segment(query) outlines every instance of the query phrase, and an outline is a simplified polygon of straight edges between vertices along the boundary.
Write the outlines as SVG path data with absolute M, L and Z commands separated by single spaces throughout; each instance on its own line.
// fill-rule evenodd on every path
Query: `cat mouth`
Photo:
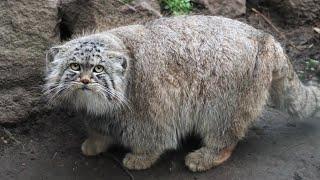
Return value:
M 87 85 L 83 85 L 81 88 L 81 90 L 86 91 L 90 91 L 91 90 Z

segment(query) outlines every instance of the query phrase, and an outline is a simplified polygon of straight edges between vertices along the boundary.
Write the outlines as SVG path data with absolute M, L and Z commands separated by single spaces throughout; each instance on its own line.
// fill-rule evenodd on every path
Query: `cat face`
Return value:
M 67 105 L 71 105 L 78 110 L 85 110 L 89 113 L 96 114 L 103 114 L 124 106 L 128 106 L 127 98 L 125 96 L 126 87 L 127 83 L 126 79 L 126 75 L 128 63 L 128 58 L 127 54 L 116 46 L 111 46 L 106 42 L 93 39 L 85 39 L 67 43 L 62 46 L 52 48 L 47 56 L 48 65 L 45 89 L 45 93 L 49 99 L 49 102 L 53 104 Z

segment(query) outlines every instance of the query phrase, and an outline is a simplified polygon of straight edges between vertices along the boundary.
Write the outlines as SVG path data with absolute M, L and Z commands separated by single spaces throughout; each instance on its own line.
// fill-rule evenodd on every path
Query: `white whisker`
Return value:
M 131 112 L 132 110 L 132 108 L 128 99 L 124 96 L 118 92 L 116 91 L 111 91 L 110 89 L 106 89 L 106 88 L 100 85 L 95 86 L 100 90 L 104 92 L 103 94 L 106 93 L 117 100 L 118 102 L 119 100 L 119 105 L 123 107 L 127 107 Z

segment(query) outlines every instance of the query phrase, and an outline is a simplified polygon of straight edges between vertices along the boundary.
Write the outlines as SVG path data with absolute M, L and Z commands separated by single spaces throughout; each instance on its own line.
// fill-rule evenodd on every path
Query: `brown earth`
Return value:
M 121 147 L 116 147 L 105 153 L 96 157 L 85 157 L 81 154 L 80 145 L 85 138 L 85 132 L 82 126 L 81 117 L 73 113 L 48 109 L 44 102 L 37 104 L 40 98 L 33 100 L 34 96 L 33 88 L 39 88 L 42 83 L 35 84 L 42 78 L 41 73 L 38 69 L 45 65 L 38 56 L 35 63 L 40 62 L 36 66 L 28 65 L 26 71 L 29 75 L 34 69 L 35 75 L 29 77 L 34 85 L 30 86 L 24 81 L 24 74 L 17 74 L 18 80 L 15 86 L 8 80 L 5 88 L 1 87 L 0 107 L 6 106 L 6 110 L 0 109 L 2 116 L 9 109 L 12 113 L 24 118 L 24 123 L 16 124 L 8 123 L 0 126 L 0 179 L 30 179 L 34 180 L 41 179 L 130 179 L 130 174 L 136 179 L 239 179 L 249 180 L 264 179 L 272 180 L 276 179 L 285 180 L 289 179 L 300 180 L 308 179 L 313 180 L 320 179 L 320 119 L 313 119 L 303 122 L 295 122 L 289 119 L 286 115 L 273 110 L 266 111 L 260 120 L 253 126 L 244 140 L 240 142 L 230 160 L 218 167 L 203 173 L 191 173 L 184 165 L 184 156 L 199 145 L 199 139 L 193 137 L 177 151 L 168 152 L 155 166 L 148 170 L 125 172 L 117 161 L 121 161 L 126 150 Z M 319 71 L 316 66 L 313 70 L 305 63 L 311 59 L 320 60 L 320 34 L 314 31 L 313 27 L 320 27 L 320 21 L 307 22 L 302 26 L 290 23 L 287 18 L 260 1 L 247 3 L 247 14 L 236 18 L 248 23 L 259 29 L 266 31 L 272 34 L 282 43 L 303 81 L 317 78 Z M 62 26 L 60 33 L 64 33 L 63 38 L 68 39 L 73 34 L 81 31 L 83 24 L 91 24 L 89 28 L 102 25 L 103 30 L 121 25 L 144 22 L 156 18 L 147 12 L 122 11 L 123 5 L 115 1 L 107 2 L 109 6 L 104 6 L 103 11 L 94 12 L 94 8 L 102 4 L 81 0 L 88 3 L 89 10 L 82 10 L 78 4 L 71 5 L 79 9 L 75 12 L 69 11 L 60 22 Z M 195 5 L 194 14 L 210 14 L 200 5 Z M 75 16 L 78 11 L 82 12 L 86 11 L 91 16 Z M 19 68 L 21 63 L 16 61 L 20 65 L 16 66 L 8 61 L 6 68 L 12 67 Z M 265 19 L 250 9 L 255 8 L 264 15 Z M 27 111 L 20 112 L 17 107 L 22 109 L 27 107 Z M 106 16 L 104 25 L 99 19 Z M 40 47 L 42 52 L 49 45 Z M 270 20 L 274 26 L 267 22 L 266 18 Z M 76 1 L 65 1 L 73 4 Z M 60 13 L 62 9 L 68 7 L 61 6 Z M 25 56 L 21 53 L 18 58 Z M 32 62 L 33 55 L 28 61 Z M 76 17 L 78 21 L 71 20 Z M 11 71 L 19 71 L 18 68 Z M 22 84 L 22 88 L 18 85 Z

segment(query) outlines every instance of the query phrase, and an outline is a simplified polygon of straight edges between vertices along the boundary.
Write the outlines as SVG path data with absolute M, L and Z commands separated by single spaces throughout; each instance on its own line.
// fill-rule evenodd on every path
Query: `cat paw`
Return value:
M 211 168 L 219 165 L 226 161 L 231 155 L 233 150 L 235 146 L 234 146 L 227 148 L 223 149 L 218 153 L 216 154 L 206 148 L 202 148 L 193 152 L 188 154 L 185 159 L 185 163 L 188 168 L 192 171 L 195 172 L 199 172 L 208 170 Z
M 93 140 L 88 138 L 88 139 L 85 140 L 82 144 L 81 149 L 83 154 L 87 156 L 92 156 L 97 155 L 105 151 L 107 147 L 106 144 L 106 142 L 102 142 Z
M 123 160 L 123 165 L 127 168 L 131 170 L 141 170 L 146 169 L 152 166 L 159 157 L 158 155 L 142 154 L 138 154 L 128 153 Z
M 185 161 L 186 166 L 192 171 L 194 172 L 198 172 L 205 171 L 213 167 L 212 162 L 210 159 L 212 159 L 212 157 L 208 159 L 206 156 L 208 156 L 208 154 L 205 154 L 200 151 L 197 151 L 190 153 L 186 156 Z M 210 154 L 209 156 L 211 156 Z

